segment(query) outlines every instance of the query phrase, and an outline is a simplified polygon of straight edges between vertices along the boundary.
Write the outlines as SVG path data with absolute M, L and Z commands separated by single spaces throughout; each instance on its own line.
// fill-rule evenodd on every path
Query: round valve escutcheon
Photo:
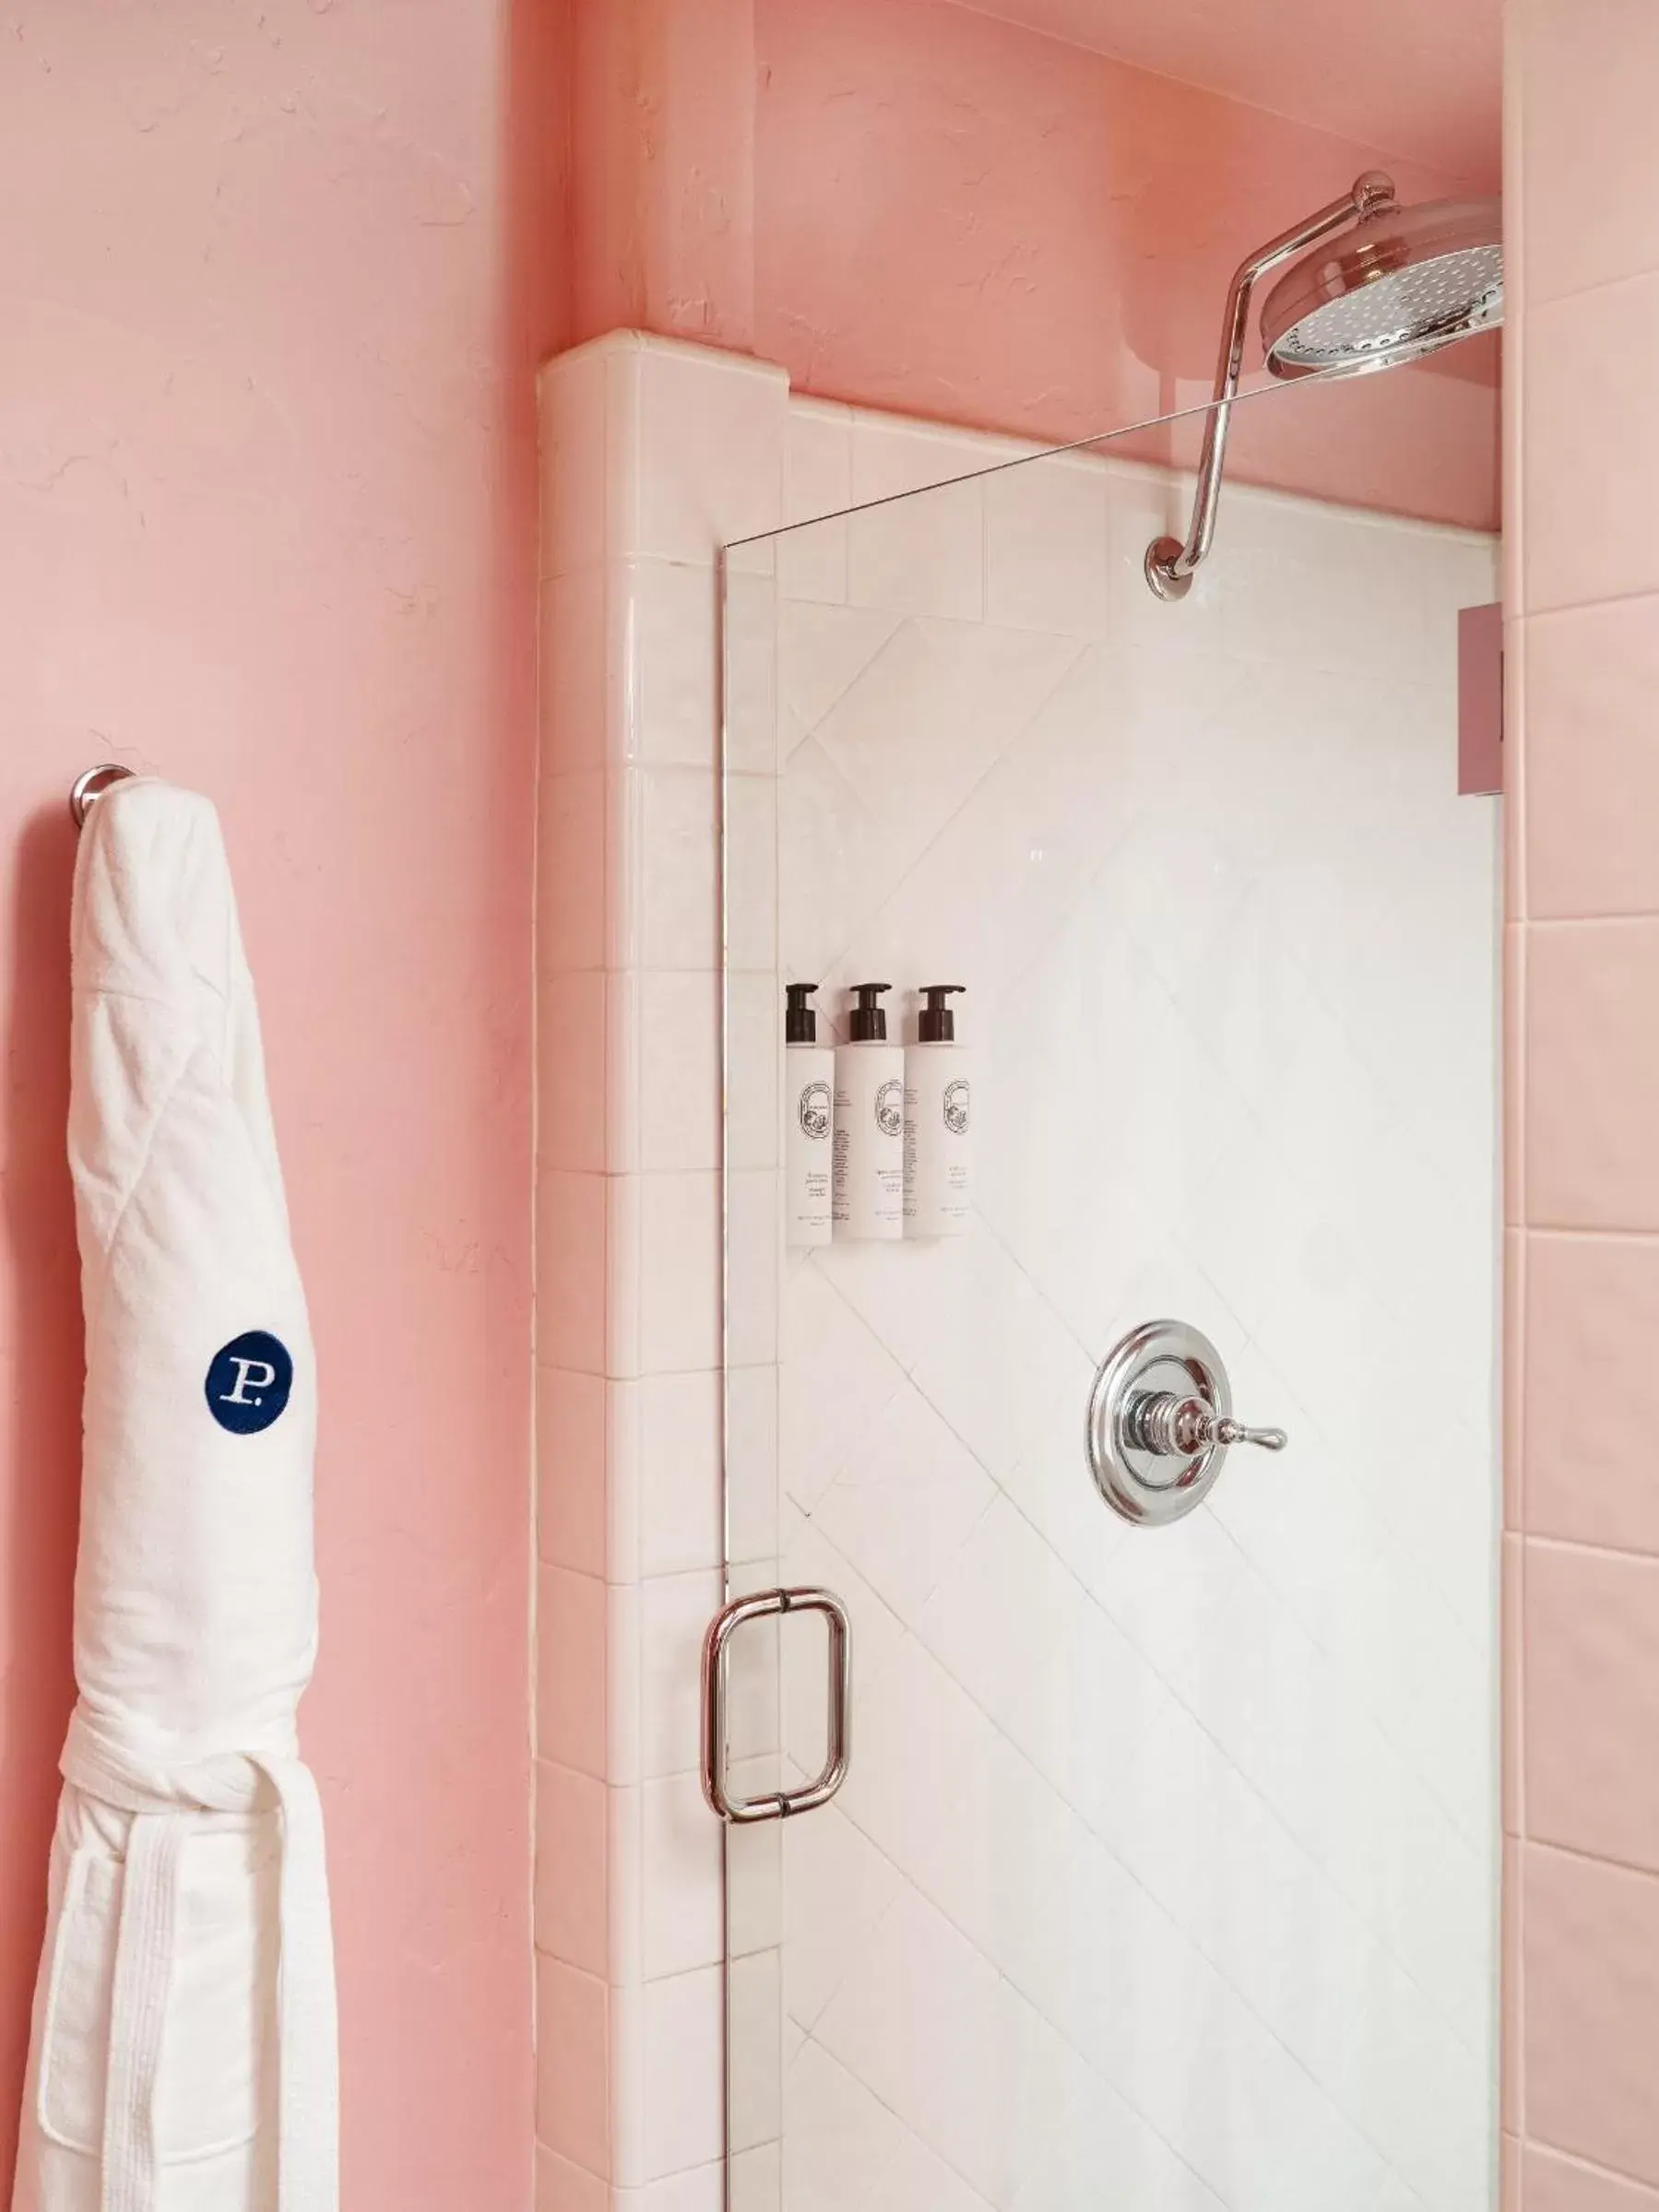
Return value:
M 1163 1526 L 1193 1510 L 1216 1481 L 1231 1446 L 1247 1443 L 1277 1453 L 1288 1440 L 1280 1428 L 1250 1428 L 1233 1418 L 1226 1372 L 1217 1349 L 1201 1331 L 1180 1321 L 1166 1319 L 1143 1324 L 1119 1341 L 1098 1368 L 1089 1404 L 1087 1443 L 1091 1471 L 1103 1497 L 1123 1518 L 1139 1526 Z

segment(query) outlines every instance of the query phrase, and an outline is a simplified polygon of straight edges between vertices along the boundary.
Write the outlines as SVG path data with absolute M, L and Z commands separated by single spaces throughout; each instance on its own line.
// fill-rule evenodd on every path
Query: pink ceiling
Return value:
M 1408 157 L 1481 191 L 1498 189 L 1500 99 L 1501 0 L 1392 0 L 1383 8 L 1358 0 L 964 0 L 982 12 L 1374 147 L 1382 154 Z

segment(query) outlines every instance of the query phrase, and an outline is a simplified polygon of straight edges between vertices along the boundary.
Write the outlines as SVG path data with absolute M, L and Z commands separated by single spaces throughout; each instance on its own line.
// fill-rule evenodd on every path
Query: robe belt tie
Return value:
M 273 1795 L 281 1814 L 277 2147 L 278 2212 L 338 2212 L 338 2092 L 336 1995 L 321 1805 L 314 1780 L 297 1757 L 258 1751 L 220 1753 L 190 1762 L 166 1763 L 134 1753 L 79 1706 L 73 1715 L 61 1764 L 65 1779 L 93 1798 L 133 1816 L 127 1842 L 116 1941 L 106 2086 L 100 2212 L 154 2212 L 158 2175 L 155 2102 L 173 1944 L 179 1862 L 196 1814 L 250 1814 Z

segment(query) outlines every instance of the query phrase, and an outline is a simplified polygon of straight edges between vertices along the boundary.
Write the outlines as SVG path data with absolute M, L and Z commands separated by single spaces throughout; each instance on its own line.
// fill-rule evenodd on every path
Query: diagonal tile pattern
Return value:
M 780 1573 L 840 1589 L 856 1619 L 855 1763 L 840 1800 L 783 1833 L 782 2205 L 790 2212 L 1480 2212 L 1490 2201 L 1495 1880 L 1492 1351 L 1497 874 L 1493 809 L 1454 798 L 1452 610 L 1495 595 L 1494 548 L 1477 538 L 1235 491 L 1222 560 L 1187 609 L 1148 606 L 1136 550 L 1166 495 L 1152 472 L 1072 458 L 856 517 L 848 562 L 816 562 L 799 533 L 776 609 L 780 962 L 836 989 L 865 971 L 967 983 L 978 1129 L 978 1220 L 955 1245 L 832 1248 L 784 1268 L 780 1321 Z M 1153 1535 L 1113 1521 L 1089 1484 L 1081 1429 L 1092 1365 L 1124 1327 L 1166 1310 L 1193 1319 L 1225 1348 L 1242 1411 L 1294 1432 L 1283 1461 L 1235 1458 L 1207 1508 Z M 814 1652 L 783 1654 L 783 1749 L 802 1771 L 820 1757 L 823 1695 Z M 847 415 L 851 482 L 892 472 L 895 430 Z

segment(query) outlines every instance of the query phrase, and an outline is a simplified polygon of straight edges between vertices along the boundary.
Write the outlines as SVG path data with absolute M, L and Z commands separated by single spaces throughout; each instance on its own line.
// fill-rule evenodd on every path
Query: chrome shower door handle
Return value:
M 732 1600 L 713 1618 L 704 1638 L 702 1667 L 702 1785 L 706 1803 L 720 1819 L 734 1826 L 784 1818 L 817 1809 L 834 1798 L 846 1777 L 850 1752 L 851 1626 L 845 1604 L 832 1591 L 815 1587 L 776 1588 Z M 804 1787 L 747 1800 L 731 1798 L 727 1786 L 728 1659 L 732 1637 L 747 1622 L 812 1612 L 824 1615 L 828 1632 L 828 1723 L 826 1758 L 818 1775 Z

